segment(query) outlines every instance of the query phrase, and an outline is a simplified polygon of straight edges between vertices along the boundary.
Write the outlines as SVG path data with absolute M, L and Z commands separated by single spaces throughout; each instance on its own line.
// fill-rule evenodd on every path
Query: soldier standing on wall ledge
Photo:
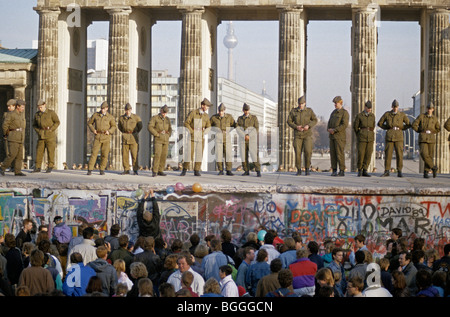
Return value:
M 139 135 L 138 135 L 142 128 L 142 120 L 138 115 L 131 113 L 132 107 L 128 102 L 125 106 L 125 113 L 119 117 L 118 126 L 119 131 L 122 132 L 122 158 L 124 170 L 121 174 L 122 175 L 130 174 L 130 170 L 129 157 L 131 151 L 132 164 L 134 175 L 138 175 L 138 170 L 139 168 L 138 163 Z
M 104 171 L 106 167 L 110 150 L 111 135 L 115 132 L 116 128 L 116 123 L 113 116 L 108 113 L 108 104 L 106 101 L 101 104 L 101 111 L 94 113 L 88 122 L 88 126 L 91 132 L 95 134 L 94 142 L 90 159 L 88 165 L 88 170 L 87 175 L 91 175 L 97 159 L 98 152 L 101 150 L 100 175 L 105 175 Z
M 10 112 L 14 111 L 16 108 L 17 100 L 15 99 L 11 99 L 7 101 L 7 109 L 8 111 L 3 114 L 3 122 L 5 119 L 6 115 Z M 4 139 L 5 153 L 7 157 L 8 155 L 9 151 L 8 149 L 8 145 L 7 136 L 8 135 L 4 134 Z
M 288 117 L 287 124 L 294 129 L 294 139 L 295 163 L 297 170 L 297 175 L 301 175 L 301 156 L 303 151 L 305 167 L 305 175 L 310 175 L 311 159 L 313 147 L 312 132 L 312 128 L 317 124 L 318 120 L 313 110 L 306 106 L 306 98 L 303 96 L 298 99 L 298 107 L 293 108 L 290 112 Z
M 31 173 L 41 172 L 41 168 L 45 149 L 47 149 L 48 166 L 46 172 L 50 173 L 54 167 L 55 163 L 56 135 L 55 131 L 59 127 L 60 121 L 55 111 L 46 108 L 46 104 L 44 100 L 40 99 L 37 105 L 38 110 L 34 116 L 33 127 L 38 136 L 38 140 L 36 150 L 36 155 L 35 168 Z
M 159 114 L 152 117 L 148 124 L 148 130 L 154 138 L 154 154 L 152 170 L 152 177 L 161 176 L 165 176 L 168 175 L 164 173 L 166 166 L 166 161 L 168 153 L 169 143 L 169 139 L 172 133 L 172 129 L 170 120 L 167 116 L 169 109 L 167 105 L 164 105 L 160 110 Z
M 371 175 L 366 172 L 370 163 L 372 157 L 373 149 L 375 138 L 375 134 L 374 132 L 376 123 L 375 120 L 375 116 L 372 111 L 372 104 L 370 100 L 365 103 L 365 109 L 356 116 L 353 124 L 353 128 L 357 136 L 357 162 L 358 176 L 370 177 Z
M 332 99 L 335 106 L 335 110 L 331 113 L 330 118 L 328 122 L 327 130 L 329 134 L 330 146 L 330 158 L 331 162 L 332 172 L 331 176 L 345 176 L 345 157 L 346 135 L 346 128 L 348 127 L 349 119 L 349 115 L 348 111 L 343 108 L 343 100 L 339 95 Z M 340 169 L 339 173 L 337 173 L 338 164 Z
M 3 177 L 5 174 L 5 170 L 10 167 L 14 161 L 14 176 L 27 176 L 21 172 L 23 163 L 23 145 L 25 137 L 26 121 L 24 114 L 25 106 L 25 101 L 18 99 L 16 105 L 15 110 L 7 113 L 2 126 L 3 130 L 3 134 L 7 136 L 8 146 L 8 154 L 4 161 L 0 164 L 0 173 Z
M 236 123 L 233 117 L 229 114 L 225 113 L 226 107 L 222 102 L 218 108 L 218 113 L 212 116 L 210 120 L 211 122 L 211 126 L 215 132 L 215 149 L 216 153 L 217 167 L 219 171 L 218 175 L 224 175 L 223 164 L 223 160 L 225 160 L 226 170 L 226 175 L 233 176 L 232 169 L 232 148 L 230 136 L 231 129 L 236 127 Z
M 436 134 L 440 132 L 440 125 L 437 117 L 433 115 L 434 110 L 434 106 L 431 102 L 427 107 L 426 113 L 420 114 L 412 124 L 412 128 L 415 132 L 419 133 L 419 141 L 420 155 L 424 162 L 424 178 L 429 178 L 429 171 L 431 170 L 433 174 L 433 178 L 437 177 L 437 172 L 438 168 L 434 165 L 433 160 L 435 152 L 436 138 Z
M 194 110 L 189 113 L 184 123 L 184 125 L 188 130 L 190 134 L 190 162 L 188 157 L 184 163 L 182 172 L 179 176 L 185 176 L 187 170 L 192 162 L 194 166 L 194 176 L 201 176 L 200 171 L 202 160 L 204 145 L 204 135 L 208 133 L 211 127 L 210 119 L 207 112 L 209 108 L 212 104 L 207 98 L 204 98 L 199 109 Z
M 259 124 L 258 120 L 256 116 L 250 114 L 250 106 L 244 102 L 243 109 L 244 114 L 239 117 L 237 121 L 237 132 L 240 138 L 240 147 L 242 163 L 244 171 L 243 176 L 249 176 L 249 155 L 254 163 L 257 177 L 261 177 L 260 164 L 258 152 L 258 142 Z
M 394 149 L 395 150 L 397 166 L 398 177 L 403 177 L 402 171 L 403 163 L 403 130 L 406 130 L 411 127 L 408 117 L 404 113 L 399 111 L 399 104 L 397 100 L 392 101 L 392 110 L 385 112 L 378 122 L 377 125 L 386 131 L 385 142 L 385 170 L 381 177 L 385 177 L 390 175 L 391 162 Z

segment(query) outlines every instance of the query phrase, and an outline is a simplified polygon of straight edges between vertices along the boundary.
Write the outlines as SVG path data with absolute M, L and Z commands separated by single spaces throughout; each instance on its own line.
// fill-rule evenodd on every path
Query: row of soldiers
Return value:
M 428 179 L 430 170 L 435 178 L 437 174 L 437 168 L 433 163 L 436 139 L 436 135 L 441 129 L 438 119 L 433 115 L 434 105 L 430 103 L 426 112 L 419 115 L 412 124 L 404 113 L 399 110 L 399 102 L 395 99 L 392 103 L 392 110 L 385 112 L 376 125 L 371 100 L 367 101 L 363 111 L 357 114 L 353 123 L 353 129 L 357 136 L 357 160 L 358 176 L 371 177 L 367 170 L 372 156 L 376 126 L 386 130 L 385 145 L 385 170 L 381 177 L 389 176 L 393 152 L 395 151 L 398 176 L 402 178 L 403 156 L 403 131 L 411 128 L 419 134 L 420 154 L 424 162 L 424 177 Z M 217 166 L 220 175 L 224 175 L 224 164 L 227 175 L 232 176 L 232 155 L 230 137 L 231 129 L 236 129 L 241 141 L 240 146 L 244 177 L 249 175 L 249 158 L 253 160 L 257 176 L 261 178 L 261 172 L 258 151 L 258 142 L 259 122 L 255 115 L 250 114 L 250 106 L 245 102 L 242 109 L 243 113 L 236 121 L 230 114 L 225 113 L 226 107 L 222 103 L 218 108 L 218 113 L 209 118 L 208 109 L 213 104 L 205 97 L 198 108 L 189 113 L 184 124 L 190 135 L 187 156 L 180 176 L 185 176 L 192 161 L 195 177 L 200 175 L 205 136 L 214 127 L 216 132 L 215 140 L 216 144 Z M 100 175 L 104 175 L 110 149 L 110 136 L 118 129 L 122 134 L 122 151 L 124 174 L 129 174 L 132 167 L 134 175 L 138 175 L 138 136 L 143 126 L 141 118 L 132 112 L 132 107 L 128 102 L 125 106 L 125 113 L 119 117 L 117 126 L 113 116 L 108 112 L 109 106 L 107 102 L 103 102 L 99 111 L 93 114 L 88 122 L 89 129 L 95 135 L 87 174 L 91 175 L 99 153 L 101 153 L 99 167 Z M 5 140 L 6 159 L 0 165 L 1 176 L 14 163 L 14 172 L 16 176 L 26 176 L 21 172 L 26 123 L 24 113 L 26 103 L 22 100 L 11 99 L 7 102 L 8 112 L 5 112 L 2 126 Z M 306 106 L 306 100 L 304 96 L 298 98 L 298 105 L 290 111 L 287 121 L 288 126 L 294 130 L 293 146 L 295 154 L 296 175 L 302 175 L 302 154 L 305 168 L 305 175 L 309 175 L 313 145 L 312 128 L 317 124 L 318 120 L 313 110 Z M 38 136 L 34 173 L 40 172 L 46 149 L 48 164 L 46 172 L 50 173 L 55 165 L 56 130 L 61 123 L 55 111 L 47 108 L 44 100 L 39 100 L 33 122 L 33 128 Z M 329 134 L 332 176 L 345 176 L 345 158 L 346 132 L 349 122 L 349 113 L 343 106 L 343 100 L 339 95 L 332 99 L 335 108 L 328 121 L 327 130 Z M 158 114 L 151 117 L 147 127 L 154 139 L 154 154 L 152 170 L 152 176 L 166 176 L 164 172 L 169 146 L 169 139 L 173 131 L 167 114 L 169 109 L 165 104 Z M 444 124 L 445 130 L 450 131 L 450 118 Z M 132 163 L 130 167 L 129 158 L 131 153 Z

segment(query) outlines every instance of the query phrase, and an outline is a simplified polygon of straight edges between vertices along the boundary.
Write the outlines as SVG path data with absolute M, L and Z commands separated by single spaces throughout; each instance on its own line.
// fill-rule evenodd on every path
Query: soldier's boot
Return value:
M 259 171 L 257 171 L 257 177 L 261 177 L 261 172 Z
M 230 176 L 234 176 L 235 175 L 231 172 L 233 171 L 227 170 L 226 173 L 226 175 Z
M 371 177 L 371 175 L 367 173 L 367 170 L 363 169 L 362 172 L 362 176 L 367 177 Z
M 198 171 L 194 171 L 194 176 L 201 176 L 200 172 Z
M 362 169 L 358 169 L 358 175 L 356 176 L 361 177 L 362 175 Z
M 384 170 L 386 171 L 379 177 L 386 177 L 390 175 L 390 172 L 388 170 Z
M 125 170 L 125 171 L 120 174 L 122 175 L 129 175 L 130 174 L 129 170 Z
M 297 169 L 299 170 L 297 171 L 296 176 L 300 176 L 301 174 L 301 169 Z
M 428 171 L 424 171 L 424 178 L 429 178 L 430 177 Z
M 4 169 L 0 168 L 0 175 L 5 176 L 5 172 Z
M 345 174 L 343 170 L 340 170 L 338 174 L 336 175 L 339 176 L 345 176 Z
M 249 176 L 249 171 L 248 170 L 246 171 L 241 175 L 244 176 Z
M 41 168 L 36 168 L 30 173 L 37 173 L 41 172 Z
M 223 170 L 220 170 L 218 174 L 219 175 L 224 175 L 224 174 Z
M 101 175 L 105 175 L 105 172 L 102 170 L 100 170 L 99 174 Z
M 16 176 L 26 176 L 24 173 L 20 172 L 18 173 L 13 174 Z
M 184 169 L 183 169 L 180 175 L 181 176 L 185 176 L 186 175 L 186 171 L 188 170 Z
M 168 175 L 163 172 L 158 172 L 158 175 L 161 176 L 166 176 Z
M 156 172 L 152 172 L 152 177 L 156 177 L 158 174 Z
M 46 173 L 51 173 L 53 169 L 54 168 L 47 168 Z
M 437 173 L 438 167 L 437 166 L 433 166 L 432 168 L 433 178 L 436 178 L 437 177 Z
M 402 171 L 398 170 L 397 176 L 399 177 L 403 177 Z
M 305 169 L 305 174 L 306 176 L 310 175 L 310 169 Z
M 92 171 L 90 170 L 88 170 L 87 175 L 92 175 Z
M 337 176 L 337 170 L 335 169 L 333 169 L 331 176 Z
M 132 171 L 134 172 L 134 175 L 138 175 L 138 171 L 136 170 Z

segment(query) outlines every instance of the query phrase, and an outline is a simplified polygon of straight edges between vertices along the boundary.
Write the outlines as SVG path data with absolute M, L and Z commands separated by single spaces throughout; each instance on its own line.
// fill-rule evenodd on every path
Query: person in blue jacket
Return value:
M 91 277 L 96 275 L 95 270 L 89 266 L 85 266 L 83 263 L 83 258 L 81 254 L 77 252 L 71 254 L 70 258 L 72 265 L 67 273 L 62 287 L 63 293 L 67 296 L 72 296 L 77 297 L 82 296 L 86 294 L 86 288 L 88 284 Z

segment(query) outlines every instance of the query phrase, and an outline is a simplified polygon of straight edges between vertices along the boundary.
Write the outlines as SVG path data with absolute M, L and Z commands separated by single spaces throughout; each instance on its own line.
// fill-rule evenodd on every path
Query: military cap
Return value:
M 334 103 L 338 103 L 342 101 L 342 100 L 341 96 L 337 96 L 333 98 L 332 102 Z
M 434 109 L 435 108 L 433 103 L 431 101 L 427 106 L 428 109 Z
M 37 104 L 39 106 L 46 104 L 45 100 L 41 99 L 40 98 Z
M 365 103 L 365 107 L 369 108 L 370 110 L 372 108 L 372 104 L 370 100 Z
M 306 103 L 306 99 L 305 96 L 300 96 L 302 97 L 298 98 L 298 103 L 301 104 Z
M 210 101 L 206 98 L 204 98 L 201 103 L 202 104 L 209 106 L 211 106 L 212 105 Z
M 125 106 L 125 110 L 131 110 L 132 108 L 132 107 L 128 102 Z
M 15 106 L 17 102 L 16 99 L 9 99 L 7 102 L 7 106 L 15 105 L 13 106 Z
M 221 103 L 218 108 L 218 111 L 224 111 L 226 108 L 224 104 L 222 103 Z
M 168 113 L 169 109 L 170 108 L 166 105 L 165 105 L 161 107 L 161 111 L 165 113 Z
M 21 99 L 17 99 L 16 104 L 17 105 L 26 105 L 25 101 Z
M 243 106 L 243 110 L 245 111 L 250 110 L 250 106 L 248 104 L 244 103 Z
M 399 102 L 396 100 L 395 99 L 392 103 L 392 107 L 399 107 Z
M 105 100 L 101 105 L 101 109 L 108 108 L 109 106 L 107 102 Z

